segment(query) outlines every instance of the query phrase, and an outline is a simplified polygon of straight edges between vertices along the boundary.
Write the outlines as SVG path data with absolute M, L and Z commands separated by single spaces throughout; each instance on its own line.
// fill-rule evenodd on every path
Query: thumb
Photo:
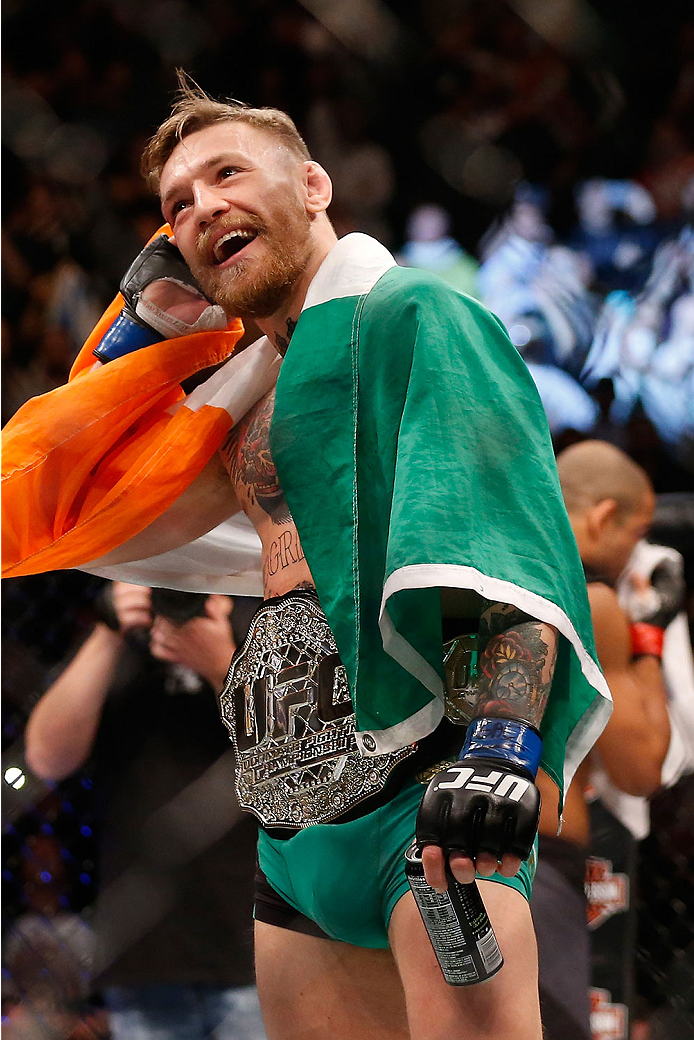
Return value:
M 228 596 L 219 594 L 212 594 L 208 596 L 205 605 L 205 609 L 208 616 L 217 620 L 227 617 L 231 614 L 232 606 L 232 601 Z

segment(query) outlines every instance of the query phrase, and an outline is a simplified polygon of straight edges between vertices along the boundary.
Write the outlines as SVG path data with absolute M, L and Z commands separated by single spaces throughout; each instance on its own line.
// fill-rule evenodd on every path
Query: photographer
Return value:
M 34 708 L 26 729 L 26 759 L 33 771 L 44 779 L 61 780 L 93 758 L 100 809 L 100 893 L 93 922 L 99 943 L 95 984 L 104 992 L 114 1040 L 160 1036 L 230 1040 L 264 1038 L 253 980 L 252 906 L 255 824 L 238 809 L 233 790 L 233 757 L 214 697 L 224 681 L 230 658 L 250 615 L 249 604 L 220 595 L 198 596 L 115 583 L 104 590 L 99 619 L 88 639 Z

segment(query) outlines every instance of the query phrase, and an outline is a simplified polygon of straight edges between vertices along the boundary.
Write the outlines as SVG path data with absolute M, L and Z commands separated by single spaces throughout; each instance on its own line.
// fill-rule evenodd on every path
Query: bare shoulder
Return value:
M 587 585 L 587 589 L 592 615 L 598 614 L 608 616 L 616 610 L 622 613 L 615 590 L 603 582 L 591 582 Z

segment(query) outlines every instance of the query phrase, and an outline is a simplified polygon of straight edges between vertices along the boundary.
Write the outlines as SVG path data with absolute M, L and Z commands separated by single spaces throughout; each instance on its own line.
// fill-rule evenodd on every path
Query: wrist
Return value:
M 630 625 L 631 651 L 632 657 L 651 656 L 661 659 L 663 650 L 664 636 L 664 628 L 645 622 L 635 622 Z
M 114 629 L 102 621 L 98 621 L 95 626 L 93 632 L 92 637 L 103 649 L 116 649 L 120 650 L 124 643 L 125 638 L 122 632 Z
M 497 761 L 501 764 L 511 765 L 523 771 L 534 779 L 539 767 L 542 749 L 542 740 L 539 734 L 532 726 L 520 720 L 495 716 L 482 716 L 472 720 L 468 727 L 466 738 L 459 757 Z
M 163 338 L 158 332 L 146 327 L 122 312 L 109 329 L 93 352 L 98 359 L 106 363 L 159 341 Z

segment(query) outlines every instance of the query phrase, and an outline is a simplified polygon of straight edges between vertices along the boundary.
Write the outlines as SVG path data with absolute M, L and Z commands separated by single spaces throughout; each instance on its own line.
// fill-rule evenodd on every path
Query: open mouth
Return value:
M 212 251 L 214 262 L 218 266 L 223 264 L 237 254 L 257 237 L 257 232 L 249 229 L 236 229 L 228 232 L 217 240 Z

